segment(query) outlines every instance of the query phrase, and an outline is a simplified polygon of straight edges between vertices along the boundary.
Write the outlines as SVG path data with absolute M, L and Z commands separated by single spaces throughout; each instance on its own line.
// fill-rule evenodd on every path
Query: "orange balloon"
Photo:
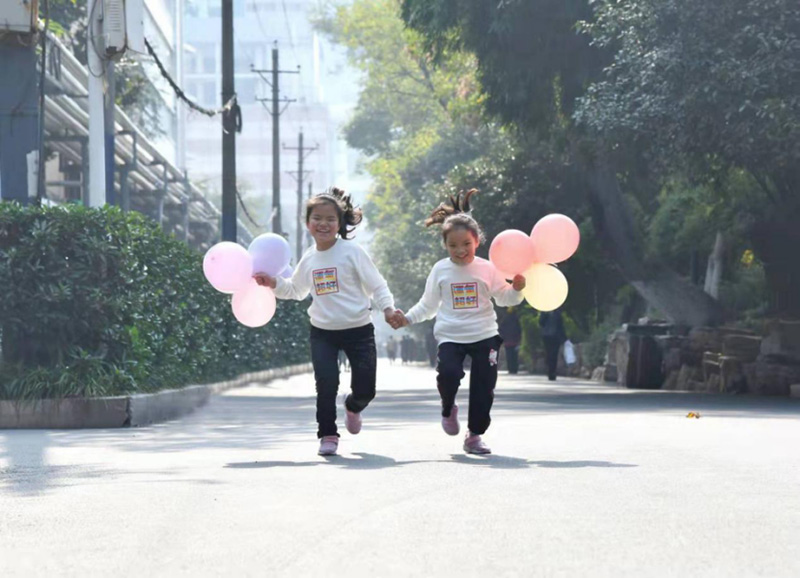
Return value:
M 551 311 L 556 309 L 564 303 L 568 294 L 568 283 L 562 272 L 554 266 L 543 263 L 535 263 L 523 274 L 526 279 L 526 286 L 522 291 L 525 300 L 534 308 L 540 311 Z

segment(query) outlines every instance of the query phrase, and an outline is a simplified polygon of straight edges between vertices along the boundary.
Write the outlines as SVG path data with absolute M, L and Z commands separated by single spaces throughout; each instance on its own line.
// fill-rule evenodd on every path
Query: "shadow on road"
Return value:
M 475 455 L 451 454 L 452 462 L 484 467 L 503 469 L 520 469 L 532 467 L 551 468 L 584 468 L 588 467 L 611 468 L 624 468 L 639 467 L 634 464 L 621 464 L 603 461 L 567 461 L 563 462 L 553 461 L 538 461 L 499 455 L 495 454 L 487 455 Z

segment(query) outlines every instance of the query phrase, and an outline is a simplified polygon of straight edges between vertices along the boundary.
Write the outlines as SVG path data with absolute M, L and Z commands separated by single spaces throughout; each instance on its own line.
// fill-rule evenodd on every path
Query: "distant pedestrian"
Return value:
M 541 312 L 539 316 L 539 325 L 541 330 L 541 334 L 545 350 L 545 355 L 548 374 L 548 379 L 555 382 L 557 375 L 558 357 L 561 346 L 567 339 L 562 316 L 560 309 L 549 312 Z
M 519 348 L 521 343 L 522 333 L 521 324 L 515 307 L 509 307 L 499 326 L 499 333 L 502 338 L 506 354 L 506 361 L 509 374 L 517 374 L 519 367 Z
M 397 347 L 398 345 L 396 340 L 391 335 L 386 343 L 386 349 L 390 364 L 394 364 L 396 358 L 397 352 Z

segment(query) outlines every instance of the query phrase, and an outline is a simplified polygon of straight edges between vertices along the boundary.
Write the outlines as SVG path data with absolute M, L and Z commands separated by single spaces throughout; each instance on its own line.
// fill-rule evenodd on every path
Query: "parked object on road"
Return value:
M 568 339 L 564 343 L 564 357 L 566 365 L 571 365 L 575 364 L 577 359 L 573 343 Z

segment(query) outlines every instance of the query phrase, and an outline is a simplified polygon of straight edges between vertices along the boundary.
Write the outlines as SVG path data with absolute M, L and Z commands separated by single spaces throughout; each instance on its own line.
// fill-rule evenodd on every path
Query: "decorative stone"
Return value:
M 742 363 L 737 357 L 727 356 L 722 356 L 720 359 L 720 387 L 722 391 L 729 393 L 742 393 L 747 391 L 747 382 L 743 370 Z
M 699 368 L 684 364 L 681 368 L 679 372 L 675 389 L 682 391 L 693 391 L 691 384 L 697 382 L 703 385 L 702 374 Z
M 732 335 L 726 335 L 723 339 L 723 355 L 737 358 L 743 362 L 747 363 L 755 361 L 761 350 L 761 338 L 757 336 L 730 334 Z
M 703 372 L 704 381 L 708 381 L 711 376 L 714 375 L 718 376 L 720 372 L 720 354 L 714 352 L 708 351 L 703 354 L 702 370 Z
M 772 320 L 765 325 L 765 336 L 762 341 L 760 351 L 762 355 L 775 357 L 780 359 L 792 361 L 800 363 L 800 321 Z
M 667 390 L 673 390 L 677 389 L 678 378 L 680 371 L 678 370 L 672 370 L 667 376 L 662 386 L 662 389 Z
M 721 383 L 720 374 L 711 374 L 705 383 L 706 387 L 706 391 L 709 393 L 720 393 L 721 389 L 720 385 Z
M 788 396 L 790 392 L 790 385 L 800 383 L 800 364 L 794 364 L 784 363 L 777 361 L 772 357 L 760 356 L 755 363 L 755 373 L 753 381 L 748 380 L 748 390 L 752 393 L 763 395 L 771 395 Z

